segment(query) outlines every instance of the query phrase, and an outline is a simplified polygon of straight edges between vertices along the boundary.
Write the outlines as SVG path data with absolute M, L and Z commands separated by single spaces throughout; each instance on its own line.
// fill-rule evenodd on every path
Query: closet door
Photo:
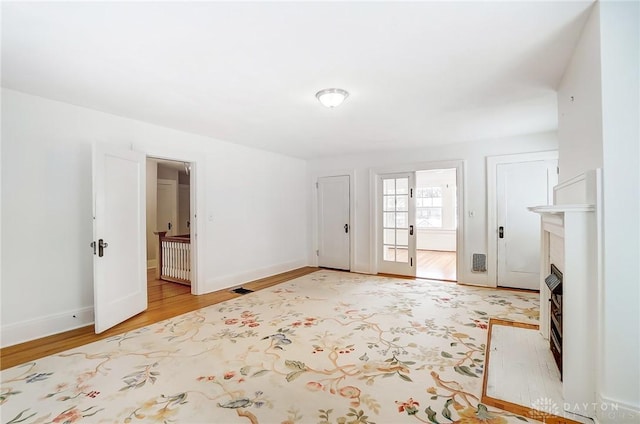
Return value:
M 323 267 L 350 271 L 350 202 L 349 175 L 346 176 L 335 176 L 319 178 L 317 183 L 318 195 L 318 266 Z

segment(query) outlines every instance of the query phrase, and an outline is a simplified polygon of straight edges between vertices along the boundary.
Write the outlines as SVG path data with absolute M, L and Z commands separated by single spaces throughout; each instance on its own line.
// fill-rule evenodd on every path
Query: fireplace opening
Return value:
M 561 381 L 562 379 L 562 297 L 562 285 L 563 275 L 553 263 L 551 266 L 551 273 L 545 278 L 545 282 L 551 292 L 550 303 L 550 336 L 549 338 L 550 348 L 561 375 Z

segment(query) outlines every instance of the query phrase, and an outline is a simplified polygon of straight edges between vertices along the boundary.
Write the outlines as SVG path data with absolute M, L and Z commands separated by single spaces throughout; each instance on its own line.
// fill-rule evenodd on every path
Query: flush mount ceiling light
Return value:
M 333 108 L 339 106 L 349 95 L 348 91 L 338 88 L 329 88 L 318 91 L 315 95 L 322 105 L 329 108 Z

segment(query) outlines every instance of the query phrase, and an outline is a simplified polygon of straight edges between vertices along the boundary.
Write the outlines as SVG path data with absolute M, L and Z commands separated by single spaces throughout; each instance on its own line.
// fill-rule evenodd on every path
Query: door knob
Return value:
M 98 255 L 99 257 L 103 257 L 104 255 L 104 249 L 108 247 L 108 243 L 104 242 L 104 240 L 103 239 L 99 239 L 98 244 Z

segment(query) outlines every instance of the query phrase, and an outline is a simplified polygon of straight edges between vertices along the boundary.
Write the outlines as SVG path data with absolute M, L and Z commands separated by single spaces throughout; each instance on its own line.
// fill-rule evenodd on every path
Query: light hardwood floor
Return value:
M 94 326 L 88 326 L 28 342 L 0 349 L 0 369 L 4 369 L 63 351 L 145 326 L 185 313 L 241 296 L 228 290 L 222 290 L 204 295 L 197 296 L 191 295 L 189 286 L 155 280 L 152 273 L 148 280 L 148 306 L 147 310 L 120 324 L 100 334 L 94 334 Z M 315 271 L 319 268 L 305 267 L 299 269 L 243 284 L 243 287 L 256 291 L 305 275 Z
M 416 276 L 420 278 L 451 281 L 457 281 L 456 272 L 456 252 L 452 252 L 425 250 L 417 250 L 417 269 Z

